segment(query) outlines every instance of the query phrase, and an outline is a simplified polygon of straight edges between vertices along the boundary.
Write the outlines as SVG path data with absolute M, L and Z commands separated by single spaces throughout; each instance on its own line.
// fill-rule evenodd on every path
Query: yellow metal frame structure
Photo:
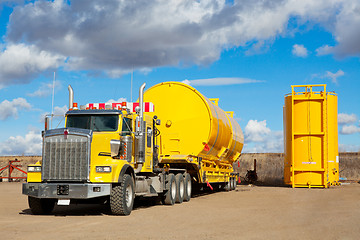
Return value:
M 284 170 L 284 181 L 293 187 L 317 187 L 326 188 L 337 183 L 335 174 L 331 175 L 330 171 L 334 170 L 329 168 L 330 162 L 335 170 L 338 165 L 337 136 L 337 126 L 328 126 L 333 125 L 338 121 L 329 121 L 328 117 L 337 118 L 337 98 L 336 94 L 326 91 L 326 84 L 318 84 L 316 85 L 293 85 L 291 94 L 285 95 L 284 118 L 285 163 Z M 330 137 L 336 137 L 336 141 L 329 139 L 329 131 L 332 131 Z M 295 91 L 299 88 L 303 88 L 305 91 Z M 316 92 L 313 88 L 321 89 Z
M 201 168 L 203 173 L 206 177 L 206 181 L 211 182 L 209 183 L 225 182 L 229 181 L 229 180 L 230 175 L 233 171 L 232 165 L 227 163 L 221 163 L 218 161 L 201 160 Z

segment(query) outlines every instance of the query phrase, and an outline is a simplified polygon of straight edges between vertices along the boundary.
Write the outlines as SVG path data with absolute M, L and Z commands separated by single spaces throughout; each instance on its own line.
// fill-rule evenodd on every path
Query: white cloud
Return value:
M 321 74 L 317 73 L 313 74 L 311 74 L 310 80 L 317 79 L 330 79 L 331 81 L 332 82 L 336 84 L 338 83 L 338 78 L 343 76 L 346 74 L 340 69 L 335 73 L 333 73 L 329 71 L 324 72 L 326 73 Z
M 35 92 L 27 94 L 28 96 L 33 97 L 46 97 L 52 94 L 53 88 L 53 83 L 41 83 L 41 86 Z M 61 87 L 61 83 L 59 81 L 55 81 L 55 89 L 57 89 Z
M 293 44 L 293 48 L 292 51 L 293 55 L 300 57 L 303 57 L 304 58 L 308 56 L 308 50 L 303 46 L 305 45 L 301 45 L 295 44 L 294 46 Z
M 273 131 L 267 127 L 266 120 L 261 121 L 253 120 L 249 120 L 244 130 L 245 134 L 245 141 L 244 152 L 252 152 L 256 153 L 263 152 L 283 152 L 283 131 Z
M 303 0 L 261 1 L 263 0 L 243 1 L 212 0 L 194 1 L 163 0 L 155 1 L 102 1 L 73 1 L 57 0 L 55 1 L 35 1 L 22 6 L 17 6 L 12 12 L 5 40 L 8 47 L 1 54 L 2 63 L 10 63 L 10 69 L 0 64 L 1 83 L 4 85 L 27 82 L 31 78 L 44 71 L 51 70 L 61 65 L 68 70 L 85 70 L 105 72 L 111 76 L 116 77 L 133 69 L 149 69 L 160 66 L 197 65 L 207 65 L 219 59 L 223 50 L 242 46 L 246 52 L 260 52 L 279 37 L 294 33 L 305 24 L 318 24 L 332 33 L 337 45 L 333 46 L 324 46 L 317 51 L 319 55 L 324 54 L 325 50 L 340 56 L 360 56 L 360 16 L 358 12 L 360 2 L 356 0 Z M 289 24 L 289 19 L 295 19 L 298 24 Z M 14 62 L 11 56 L 16 57 Z M 30 45 L 20 44 L 24 42 Z
M 267 135 L 271 133 L 271 131 L 270 129 L 266 127 L 266 120 L 260 121 L 259 122 L 256 120 L 249 120 L 245 128 L 245 141 L 256 142 L 261 142 L 265 141 Z
M 339 152 L 360 152 L 360 145 L 346 144 L 339 144 Z
M 357 0 L 344 0 L 339 12 L 337 14 L 334 23 L 332 32 L 337 42 L 337 45 L 333 47 L 331 52 L 339 57 L 354 56 L 360 56 L 360 44 L 358 40 L 360 37 L 360 16 L 359 12 L 360 6 L 360 2 Z
M 317 50 L 316 48 L 317 56 L 321 56 L 326 55 L 333 53 L 333 47 L 327 46 L 329 45 L 325 45 L 321 47 L 320 46 Z
M 42 139 L 40 131 L 39 132 L 31 130 L 24 136 L 12 136 L 7 139 L 0 144 L 0 155 L 41 155 L 42 147 Z
M 339 113 L 338 116 L 338 124 L 349 124 L 353 123 L 357 121 L 357 116 L 354 114 Z
M 358 127 L 355 125 L 346 125 L 342 126 L 340 133 L 346 135 L 348 135 L 356 133 L 360 133 L 360 127 Z
M 16 98 L 11 101 L 5 100 L 4 101 L 0 103 L 0 110 L 1 108 L 0 115 L 0 120 L 5 120 L 11 117 L 17 118 L 19 110 L 29 110 L 31 109 L 31 105 L 23 98 Z
M 38 47 L 34 45 L 28 46 L 24 44 L 8 44 L 6 49 L 0 52 L 0 87 L 4 87 L 11 84 L 19 84 L 28 83 L 32 78 L 37 76 L 45 71 L 52 70 L 56 69 L 59 65 L 65 58 L 57 54 L 42 50 Z
M 105 103 L 118 103 L 127 102 L 126 98 L 120 98 L 116 100 L 112 99 L 109 100 Z
M 249 83 L 253 83 L 264 82 L 258 80 L 243 78 L 208 78 L 210 79 L 205 79 L 187 80 L 187 79 L 183 81 L 182 82 L 189 85 L 196 86 L 210 86 L 229 85 L 244 84 Z
M 68 111 L 68 107 L 69 106 L 65 105 L 61 107 L 55 106 L 54 109 L 54 115 L 57 116 L 64 117 L 66 112 Z
M 339 70 L 335 73 L 333 73 L 329 71 L 326 72 L 325 78 L 327 78 L 332 79 L 330 80 L 334 83 L 338 83 L 337 78 L 342 77 L 340 76 L 344 76 L 345 73 L 340 69 L 341 70 Z

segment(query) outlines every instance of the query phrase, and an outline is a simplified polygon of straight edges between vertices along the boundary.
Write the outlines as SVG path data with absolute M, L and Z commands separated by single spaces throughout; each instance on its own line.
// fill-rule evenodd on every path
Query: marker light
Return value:
M 77 103 L 73 103 L 73 110 L 78 110 L 78 104 Z
M 96 166 L 96 172 L 101 173 L 110 173 L 112 169 L 111 170 L 111 166 Z
M 41 172 L 41 166 L 28 166 L 27 171 L 30 172 Z

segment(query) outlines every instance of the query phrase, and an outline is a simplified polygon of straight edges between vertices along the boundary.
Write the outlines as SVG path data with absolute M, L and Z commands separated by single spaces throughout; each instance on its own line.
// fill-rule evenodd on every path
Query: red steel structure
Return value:
M 0 176 L 0 180 L 1 179 L 8 179 L 9 182 L 12 182 L 13 179 L 25 179 L 28 177 L 12 177 L 11 175 L 12 173 L 15 169 L 27 175 L 27 172 L 26 172 L 19 168 L 20 167 L 23 165 L 14 165 L 13 163 L 17 162 L 21 162 L 20 161 L 16 159 L 14 160 L 10 160 L 8 165 L 0 169 L 0 175 L 8 168 L 9 169 L 8 176 L 9 177 L 4 177 Z

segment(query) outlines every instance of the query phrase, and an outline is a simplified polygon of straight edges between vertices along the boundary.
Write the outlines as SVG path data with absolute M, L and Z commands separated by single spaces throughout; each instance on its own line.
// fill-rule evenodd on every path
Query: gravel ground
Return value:
M 147 239 L 282 239 L 360 239 L 360 184 L 354 183 L 328 189 L 293 189 L 286 187 L 275 187 L 238 185 L 236 191 L 228 192 L 220 192 L 199 195 L 184 203 L 171 206 L 158 205 L 155 200 L 147 201 L 142 200 L 136 202 L 136 207 L 130 216 L 125 217 L 109 215 L 106 208 L 96 205 L 57 206 L 53 214 L 46 216 L 32 216 L 27 204 L 27 197 L 21 194 L 21 183 L 0 183 L 0 239 Z

